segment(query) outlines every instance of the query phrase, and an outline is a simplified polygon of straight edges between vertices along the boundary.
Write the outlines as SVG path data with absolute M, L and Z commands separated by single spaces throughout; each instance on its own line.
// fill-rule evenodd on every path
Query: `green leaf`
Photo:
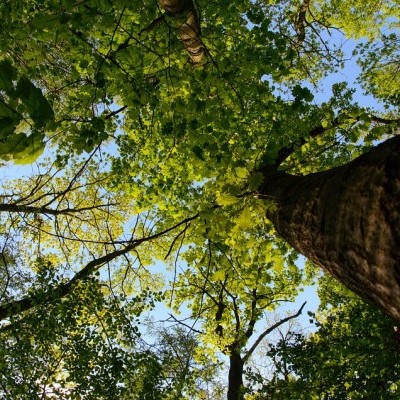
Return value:
M 60 24 L 60 17 L 57 15 L 51 15 L 45 14 L 39 13 L 41 14 L 37 14 L 31 19 L 31 23 L 35 28 L 42 29 L 47 29 L 51 31 L 55 29 L 53 28 L 59 24 Z
M 8 60 L 3 60 L 1 61 L 0 62 L 0 90 L 4 90 L 7 94 L 11 94 L 13 91 L 13 80 L 15 80 L 17 74 L 16 70 L 11 64 Z
M 233 195 L 226 193 L 219 193 L 218 195 L 217 193 L 216 201 L 218 205 L 223 206 L 227 206 L 232 205 L 240 201 L 240 198 L 237 197 Z
M 7 140 L 7 139 L 15 130 L 19 122 L 19 120 L 14 118 L 0 118 L 0 140 Z
M 301 87 L 300 85 L 296 85 L 292 90 L 292 93 L 296 100 L 296 101 L 300 101 L 303 100 L 307 102 L 311 102 L 314 98 L 314 96 L 309 89 L 305 87 Z
M 250 175 L 249 184 L 249 189 L 250 191 L 254 191 L 258 189 L 262 184 L 264 180 L 264 177 L 262 173 L 260 172 L 255 172 L 257 173 L 253 173 Z
M 26 108 L 30 116 L 35 123 L 38 129 L 42 128 L 54 121 L 54 114 L 52 108 L 47 100 L 43 95 L 41 90 L 34 85 L 30 80 L 23 76 L 18 82 L 16 90 L 17 95 L 19 96 Z
M 16 165 L 17 164 L 30 164 L 37 160 L 38 157 L 44 152 L 45 146 L 44 142 L 41 144 L 29 147 L 23 152 L 19 154 L 15 157 L 13 159 Z
M 19 116 L 16 111 L 14 111 L 0 96 L 0 118 L 6 117 L 8 119 L 19 119 Z
M 235 223 L 242 228 L 248 228 L 252 226 L 253 226 L 250 207 L 246 206 L 235 219 Z
M 204 155 L 203 152 L 203 148 L 197 145 L 196 145 L 192 147 L 192 151 L 199 160 L 205 161 Z

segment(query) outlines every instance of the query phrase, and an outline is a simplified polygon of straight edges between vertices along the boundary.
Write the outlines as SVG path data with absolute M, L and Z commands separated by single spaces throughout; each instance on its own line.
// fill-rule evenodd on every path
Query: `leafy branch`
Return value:
M 293 154 L 296 149 L 306 144 L 308 140 L 304 137 L 302 137 L 297 140 L 291 144 L 280 149 L 276 158 L 274 162 L 274 167 L 277 168 L 291 155 Z M 339 127 L 344 124 L 342 120 L 339 115 L 338 117 L 334 118 L 328 126 L 319 125 L 315 127 L 309 132 L 308 137 L 311 138 L 315 138 L 322 135 L 328 131 Z M 396 118 L 392 119 L 379 117 L 374 115 L 368 115 L 369 119 L 373 122 L 380 124 L 388 125 L 393 124 L 400 125 L 400 118 Z M 362 121 L 365 114 L 356 117 L 354 122 L 358 122 Z
M 79 283 L 96 271 L 102 266 L 112 261 L 120 256 L 128 253 L 143 243 L 151 241 L 160 237 L 184 225 L 197 218 L 198 214 L 183 220 L 171 227 L 162 231 L 144 238 L 136 239 L 133 240 L 127 245 L 121 249 L 112 252 L 91 261 L 72 278 L 67 282 L 47 290 L 45 293 L 38 296 L 37 293 L 27 297 L 1 305 L 0 306 L 0 321 L 8 318 L 11 314 L 18 315 L 39 305 L 47 304 L 52 301 L 63 298 L 70 293 L 73 288 Z
M 280 320 L 267 329 L 261 334 L 259 336 L 251 347 L 246 353 L 243 358 L 244 361 L 248 360 L 258 346 L 265 337 L 272 332 L 277 328 L 287 322 L 295 318 L 296 318 L 302 314 L 303 309 L 307 302 L 304 302 L 296 314 L 293 314 L 286 317 Z

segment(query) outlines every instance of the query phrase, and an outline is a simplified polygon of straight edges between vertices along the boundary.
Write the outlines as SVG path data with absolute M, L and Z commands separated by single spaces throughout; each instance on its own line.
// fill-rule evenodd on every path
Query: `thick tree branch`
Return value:
M 257 319 L 256 317 L 257 303 L 258 298 L 257 293 L 257 289 L 253 289 L 252 293 L 253 297 L 253 299 L 251 303 L 251 307 L 250 320 L 246 330 L 245 335 L 248 339 L 252 336 Z
M 171 319 L 176 322 L 180 325 L 181 325 L 189 329 L 189 330 L 198 334 L 204 335 L 206 333 L 201 331 L 200 331 L 178 319 L 172 314 L 170 312 L 169 316 L 171 316 L 165 321 L 169 321 Z
M 186 18 L 185 22 L 178 26 L 180 39 L 185 48 L 188 53 L 193 64 L 197 64 L 201 63 L 205 54 L 205 49 L 200 37 L 201 31 L 198 15 L 192 0 L 159 0 L 160 7 L 169 15 L 176 18 L 178 17 L 185 16 Z
M 303 137 L 299 138 L 298 140 L 287 146 L 280 149 L 274 163 L 274 167 L 277 168 L 295 151 L 295 149 L 300 147 L 307 143 L 308 138 L 313 138 L 317 137 L 332 129 L 340 127 L 343 123 L 338 116 L 332 120 L 330 125 L 326 127 L 319 125 L 313 128 L 309 133 L 307 138 Z M 400 118 L 391 119 L 378 117 L 379 116 L 369 115 L 370 120 L 378 124 L 400 124 Z M 357 122 L 362 120 L 362 116 L 355 118 L 356 123 Z
M 123 106 L 118 109 L 113 111 L 108 114 L 106 114 L 104 118 L 107 119 L 109 119 L 123 111 L 129 106 L 126 105 L 124 106 Z
M 217 305 L 217 309 L 216 313 L 215 318 L 216 323 L 218 324 L 215 330 L 216 334 L 217 334 L 221 337 L 223 337 L 223 327 L 219 323 L 221 320 L 224 312 L 227 306 L 225 305 L 223 295 L 223 285 L 220 290 Z
M 103 204 L 85 207 L 79 208 L 52 209 L 47 207 L 33 206 L 20 205 L 15 203 L 13 204 L 0 204 L 0 212 L 21 213 L 34 214 L 51 215 L 55 216 L 60 215 L 69 215 L 79 213 L 96 209 L 106 208 L 116 204 Z
M 274 170 L 265 170 L 263 183 L 260 192 L 261 196 L 274 199 L 276 207 L 267 211 L 267 216 L 273 224 L 278 234 L 294 248 L 310 260 L 327 271 L 352 291 L 377 305 L 393 318 L 400 321 L 400 229 L 399 220 L 400 198 L 400 135 L 389 139 L 344 165 L 324 171 L 301 176 L 296 176 Z
M 295 28 L 297 32 L 297 34 L 298 44 L 302 44 L 304 42 L 306 33 L 305 32 L 305 26 L 308 25 L 306 18 L 306 14 L 309 8 L 310 4 L 310 0 L 304 0 L 300 7 L 297 19 L 295 22 Z
M 237 296 L 234 295 L 230 293 L 227 289 L 225 283 L 226 283 L 225 281 L 222 285 L 223 290 L 225 291 L 227 295 L 231 298 L 233 306 L 233 310 L 235 318 L 236 325 L 235 327 L 235 331 L 238 332 L 240 331 L 241 324 L 239 312 L 239 308 L 236 301 Z M 226 278 L 227 281 L 228 277 L 228 275 Z

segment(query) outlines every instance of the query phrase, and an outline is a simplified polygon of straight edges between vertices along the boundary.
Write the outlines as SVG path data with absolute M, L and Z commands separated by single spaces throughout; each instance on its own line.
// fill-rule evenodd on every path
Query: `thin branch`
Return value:
M 165 261 L 170 255 L 176 242 L 179 238 L 180 236 L 185 234 L 186 230 L 189 228 L 190 224 L 187 224 L 182 231 L 181 231 L 177 234 L 173 240 L 165 257 L 164 258 Z
M 129 106 L 126 105 L 124 106 L 123 106 L 117 110 L 113 111 L 110 113 L 104 116 L 106 117 L 103 118 L 108 119 L 109 119 L 123 111 Z
M 71 279 L 65 283 L 52 288 L 39 296 L 37 294 L 4 304 L 0 306 L 0 321 L 9 317 L 11 313 L 14 315 L 18 315 L 39 305 L 46 304 L 50 302 L 64 297 L 71 292 L 74 286 L 105 264 L 110 262 L 120 256 L 128 253 L 143 243 L 156 239 L 197 218 L 199 214 L 189 217 L 169 228 L 150 236 L 134 240 L 129 244 L 121 249 L 112 252 L 91 261 Z
M 190 224 L 187 224 L 185 228 L 180 232 L 178 236 L 180 236 L 182 232 L 182 237 L 176 253 L 174 264 L 174 272 L 172 284 L 170 300 L 170 306 L 171 306 L 173 299 L 175 291 L 176 280 L 177 274 L 178 262 L 181 250 L 185 239 L 186 233 L 186 231 Z M 177 239 L 177 238 L 178 237 L 174 238 Z
M 199 334 L 203 334 L 205 333 L 196 329 L 192 326 L 190 326 L 186 324 L 180 320 L 179 320 L 174 316 L 171 314 L 169 314 L 170 318 L 172 319 L 179 324 L 186 327 L 191 331 Z
M 307 302 L 305 301 L 300 308 L 297 313 L 284 318 L 277 322 L 267 329 L 261 334 L 259 336 L 252 346 L 251 347 L 246 353 L 243 358 L 244 362 L 246 362 L 255 350 L 257 347 L 265 337 L 277 328 L 285 323 L 290 320 L 296 318 L 302 314 L 303 309 Z
M 226 293 L 232 300 L 233 306 L 233 310 L 236 322 L 235 331 L 238 332 L 240 331 L 241 324 L 239 312 L 239 308 L 236 301 L 237 296 L 231 294 L 226 287 L 226 283 L 228 279 L 228 274 L 225 279 L 225 282 L 221 283 L 222 288 Z
M 159 26 L 159 25 L 165 21 L 165 14 L 163 14 L 152 21 L 148 26 L 144 28 L 139 32 L 139 37 L 142 33 L 147 32 L 148 32 Z

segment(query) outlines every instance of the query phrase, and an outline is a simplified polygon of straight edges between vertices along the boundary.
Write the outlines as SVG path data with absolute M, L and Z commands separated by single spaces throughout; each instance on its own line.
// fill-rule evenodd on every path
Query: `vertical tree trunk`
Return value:
M 259 194 L 274 198 L 277 203 L 277 211 L 267 213 L 278 233 L 297 250 L 315 263 L 325 269 L 351 290 L 376 304 L 394 318 L 400 320 L 400 137 L 394 137 L 342 167 L 301 177 L 264 168 L 264 182 Z
M 229 358 L 230 363 L 229 366 L 228 389 L 227 400 L 243 400 L 244 396 L 243 389 L 244 389 L 243 382 L 243 376 L 244 362 L 240 354 L 233 349 Z

